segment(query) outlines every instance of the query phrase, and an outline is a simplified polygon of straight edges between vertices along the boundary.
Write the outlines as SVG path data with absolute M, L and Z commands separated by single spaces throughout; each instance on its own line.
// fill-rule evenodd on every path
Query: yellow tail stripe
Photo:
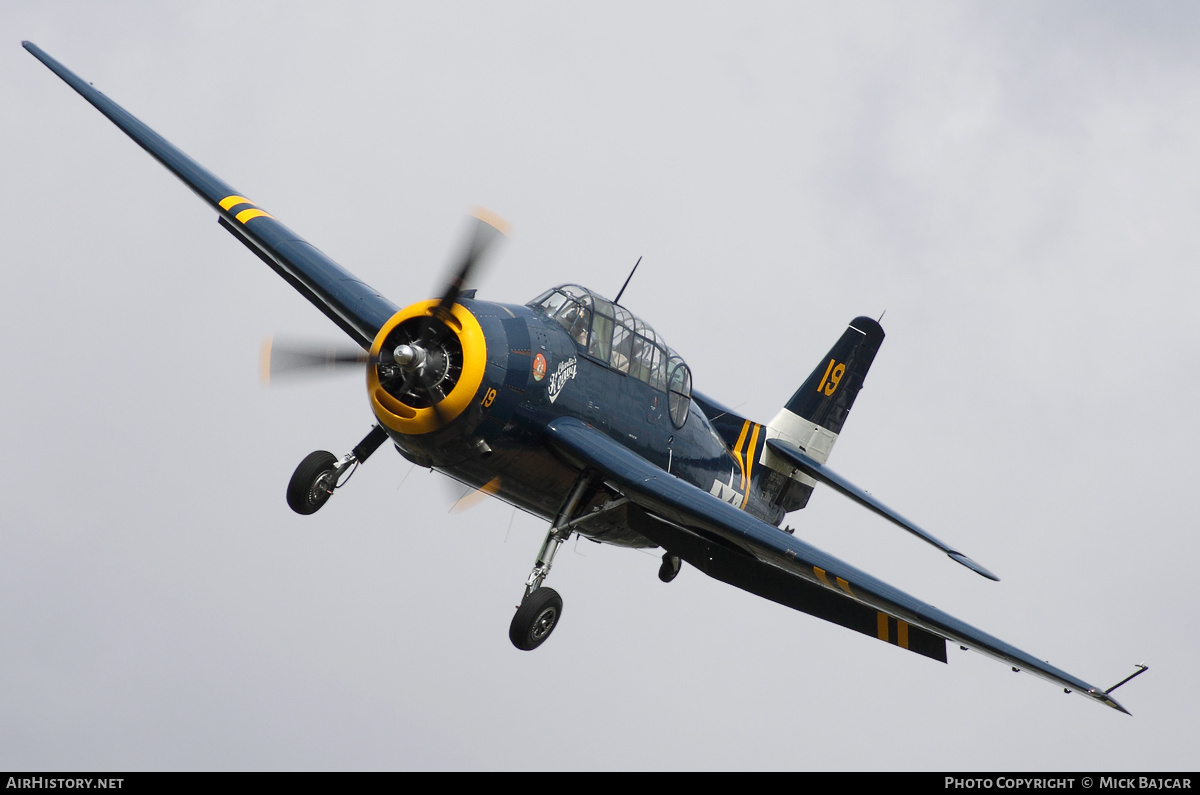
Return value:
M 746 419 L 733 451 L 735 459 L 741 471 L 741 489 L 745 494 L 746 486 L 746 480 L 745 465 L 742 454 L 742 448 L 750 425 L 750 421 Z
M 745 453 L 745 465 L 744 488 L 746 497 L 743 503 L 743 511 L 749 502 L 750 494 L 750 490 L 752 487 L 752 471 L 754 460 L 754 454 L 761 425 L 754 424 L 748 448 Z
M 904 649 L 909 649 L 908 640 L 908 624 L 905 622 L 897 619 L 898 635 L 897 644 Z
M 882 612 L 877 612 L 877 634 L 879 639 L 885 642 L 889 642 L 889 638 L 888 615 Z

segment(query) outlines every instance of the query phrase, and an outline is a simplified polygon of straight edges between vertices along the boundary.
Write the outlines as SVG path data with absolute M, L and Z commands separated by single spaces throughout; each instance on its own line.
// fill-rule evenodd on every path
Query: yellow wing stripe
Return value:
M 833 588 L 833 586 L 828 580 L 826 571 L 814 565 L 813 570 L 821 583 L 828 587 Z M 856 598 L 847 581 L 840 577 L 836 577 L 835 580 L 838 587 L 849 596 Z
M 274 218 L 269 213 L 256 207 L 253 203 L 243 196 L 237 195 L 230 195 L 218 202 L 219 206 L 226 211 L 230 211 L 235 207 L 245 204 L 251 207 L 236 214 L 235 218 L 243 224 L 252 219 L 258 217 Z
M 274 218 L 270 214 L 260 209 L 254 208 L 242 211 L 235 216 L 238 221 L 244 224 L 249 220 L 258 217 L 263 217 Z
M 228 211 L 233 207 L 242 204 L 254 204 L 244 197 L 236 195 L 232 195 L 226 197 L 219 202 L 219 206 L 223 209 Z
M 877 612 L 877 637 L 884 642 L 892 643 L 904 649 L 909 649 L 909 623 L 882 612 Z M 896 625 L 895 639 L 892 638 L 890 628 L 892 620 Z

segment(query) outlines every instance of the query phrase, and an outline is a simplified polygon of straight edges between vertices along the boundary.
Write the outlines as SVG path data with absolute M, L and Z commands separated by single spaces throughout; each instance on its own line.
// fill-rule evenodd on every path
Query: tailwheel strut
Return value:
M 339 461 L 332 453 L 325 451 L 315 451 L 304 458 L 293 473 L 287 489 L 287 503 L 297 514 L 308 515 L 315 513 L 329 500 L 335 490 L 345 483 L 356 466 L 366 461 L 374 451 L 378 449 L 388 435 L 381 425 L 376 425 L 366 437 Z
M 535 649 L 545 641 L 557 625 L 561 616 L 563 603 L 560 595 L 553 589 L 541 586 L 549 573 L 555 554 L 563 542 L 568 539 L 572 531 L 570 525 L 581 502 L 592 486 L 592 475 L 584 471 L 576 480 L 550 528 L 539 552 L 536 562 L 526 582 L 525 593 L 510 625 L 509 638 L 518 650 L 529 651 Z

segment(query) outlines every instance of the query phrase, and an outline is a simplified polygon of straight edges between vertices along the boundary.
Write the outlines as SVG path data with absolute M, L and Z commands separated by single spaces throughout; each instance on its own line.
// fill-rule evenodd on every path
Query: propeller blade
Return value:
M 474 208 L 465 248 L 436 306 L 422 321 L 414 339 L 411 331 L 404 332 L 402 345 L 418 350 L 405 352 L 400 359 L 393 358 L 393 348 L 382 351 L 376 358 L 357 348 L 312 344 L 277 343 L 271 338 L 264 340 L 260 360 L 260 376 L 264 384 L 274 378 L 320 374 L 385 362 L 400 370 L 391 370 L 383 385 L 390 389 L 398 380 L 401 384 L 398 395 L 423 395 L 432 410 L 438 427 L 444 426 L 448 419 L 439 404 L 445 399 L 447 387 L 439 383 L 446 375 L 427 371 L 426 356 L 441 357 L 443 371 L 448 367 L 443 335 L 452 332 L 445 324 L 453 307 L 498 239 L 507 235 L 510 227 L 501 217 L 482 208 Z
M 260 379 L 263 384 L 269 384 L 273 379 L 303 376 L 312 376 L 348 372 L 359 369 L 370 361 L 370 355 L 361 349 L 349 346 L 281 341 L 277 342 L 274 337 L 266 337 L 260 351 Z
M 500 237 L 507 236 L 510 229 L 509 224 L 499 216 L 483 208 L 476 207 L 472 213 L 473 221 L 469 241 L 461 260 L 434 313 L 439 314 L 450 309 L 469 282 L 473 271 L 477 268 L 489 250 Z
M 468 284 L 489 251 L 500 238 L 508 235 L 511 227 L 502 217 L 483 208 L 477 207 L 472 212 L 472 221 L 469 240 L 458 265 L 438 304 L 423 322 L 415 346 L 427 349 L 445 329 L 441 324 Z M 404 382 L 401 394 L 407 393 L 415 384 L 424 392 L 437 419 L 437 427 L 445 426 L 447 420 L 439 405 L 445 397 L 436 395 L 415 370 Z
M 447 419 L 440 408 L 440 404 L 444 398 L 436 400 L 434 401 L 431 396 L 431 407 L 435 415 L 437 421 L 436 426 L 437 430 L 443 427 L 447 424 Z
M 501 484 L 500 478 L 496 477 L 477 489 L 470 489 L 459 498 L 450 509 L 450 513 L 461 513 L 477 505 L 487 497 L 493 495 L 498 492 Z

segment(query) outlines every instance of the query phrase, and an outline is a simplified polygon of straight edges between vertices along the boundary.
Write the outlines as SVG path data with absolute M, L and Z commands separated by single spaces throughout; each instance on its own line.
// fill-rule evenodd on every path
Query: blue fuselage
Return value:
M 744 462 L 739 462 L 698 405 L 693 401 L 680 428 L 669 415 L 667 392 L 619 370 L 591 355 L 563 326 L 534 307 L 465 300 L 460 303 L 477 319 L 486 341 L 486 367 L 482 381 L 468 408 L 443 427 L 431 433 L 408 435 L 387 429 L 400 452 L 419 465 L 432 467 L 541 517 L 552 520 L 579 474 L 579 468 L 548 450 L 540 431 L 557 417 L 578 417 L 660 468 L 708 492 L 732 495 L 727 499 L 740 507 L 745 500 Z M 610 543 L 634 546 L 654 545 L 636 533 L 605 525 L 603 531 L 581 526 L 578 531 Z M 600 490 L 578 513 L 598 507 L 609 497 Z

